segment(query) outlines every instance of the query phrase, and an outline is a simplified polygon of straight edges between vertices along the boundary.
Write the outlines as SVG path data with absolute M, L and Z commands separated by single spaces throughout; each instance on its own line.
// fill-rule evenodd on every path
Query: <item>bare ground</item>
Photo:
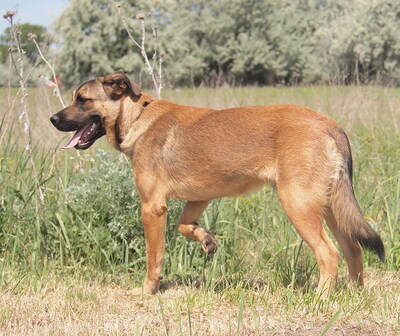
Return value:
M 363 293 L 341 293 L 327 302 L 319 303 L 299 291 L 284 289 L 273 292 L 267 288 L 255 291 L 230 288 L 215 292 L 181 286 L 175 286 L 155 296 L 137 297 L 130 295 L 129 288 L 110 284 L 104 285 L 72 280 L 52 279 L 38 287 L 32 284 L 17 293 L 11 288 L 0 293 L 0 335 L 289 335 L 320 335 L 330 320 L 335 320 L 325 335 L 400 335 L 400 295 L 399 272 L 381 272 L 367 276 L 367 287 Z

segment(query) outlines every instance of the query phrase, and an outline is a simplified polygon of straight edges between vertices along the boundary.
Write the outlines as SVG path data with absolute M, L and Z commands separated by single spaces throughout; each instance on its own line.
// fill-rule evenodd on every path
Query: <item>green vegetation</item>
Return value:
M 281 0 L 240 0 L 140 1 L 126 0 L 119 2 L 104 0 L 72 0 L 69 6 L 55 23 L 62 49 L 56 62 L 61 80 L 67 85 L 76 85 L 88 77 L 123 70 L 146 84 L 146 72 L 137 49 L 129 38 L 118 14 L 117 6 L 121 6 L 123 15 L 130 30 L 137 40 L 141 40 L 141 24 L 137 17 L 140 12 L 145 17 L 148 34 L 146 39 L 147 49 L 150 58 L 154 44 L 151 21 L 158 25 L 159 44 L 165 55 L 163 68 L 166 83 L 174 85 L 194 85 L 219 86 L 225 83 L 232 85 L 323 83 L 347 84 L 386 83 L 400 85 L 399 59 L 400 2 L 396 0 L 313 0 L 303 1 Z
M 203 225 L 216 233 L 219 249 L 213 257 L 205 257 L 197 243 L 189 241 L 177 232 L 176 223 L 183 204 L 172 199 L 169 204 L 163 286 L 170 289 L 159 297 L 139 301 L 138 311 L 128 309 L 133 315 L 143 310 L 160 321 L 158 327 L 145 324 L 146 319 L 130 323 L 128 330 L 133 334 L 179 334 L 202 333 L 201 314 L 205 314 L 209 332 L 218 324 L 212 316 L 220 314 L 223 325 L 220 334 L 256 333 L 267 325 L 271 332 L 295 326 L 303 319 L 319 333 L 333 324 L 362 326 L 362 319 L 368 319 L 362 334 L 374 327 L 394 335 L 400 328 L 400 316 L 395 307 L 399 301 L 400 231 L 399 112 L 400 90 L 374 87 L 249 88 L 166 91 L 163 96 L 177 102 L 218 108 L 254 104 L 294 103 L 309 106 L 337 119 L 348 132 L 353 148 L 356 194 L 369 223 L 381 235 L 387 250 L 387 261 L 381 264 L 375 256 L 365 251 L 366 289 L 356 294 L 339 285 L 332 297 L 324 303 L 316 303 L 313 287 L 318 275 L 314 259 L 308 247 L 302 242 L 285 216 L 273 191 L 267 187 L 252 195 L 216 200 L 209 206 L 202 219 Z M 39 89 L 29 91 L 28 100 L 34 137 L 33 154 L 45 199 L 42 205 L 36 195 L 34 175 L 25 150 L 25 135 L 12 110 L 0 117 L 0 286 L 6 307 L 0 313 L 0 325 L 5 328 L 15 322 L 21 312 L 7 303 L 15 295 L 24 301 L 27 294 L 39 306 L 43 305 L 57 311 L 57 305 L 48 301 L 56 292 L 63 297 L 63 316 L 73 316 L 95 323 L 87 315 L 90 310 L 100 314 L 97 321 L 103 321 L 105 315 L 96 308 L 99 302 L 108 302 L 115 283 L 127 292 L 109 304 L 126 308 L 129 289 L 141 284 L 145 270 L 145 253 L 143 233 L 140 221 L 140 203 L 131 178 L 131 168 L 126 159 L 106 145 L 104 139 L 95 144 L 95 148 L 85 152 L 61 151 L 59 143 L 67 141 L 65 135 L 55 131 L 47 120 L 49 115 L 58 108 L 54 98 L 43 99 L 45 93 Z M 347 273 L 343 259 L 340 271 L 344 281 Z M 2 104 L 7 106 L 7 95 L 1 91 Z M 277 318 L 275 326 L 271 321 L 271 316 Z
M 32 76 L 27 79 L 27 84 L 32 86 L 36 84 L 40 75 L 46 74 L 46 66 L 42 64 L 36 47 L 32 41 L 28 38 L 28 34 L 31 34 L 37 38 L 42 48 L 47 50 L 50 46 L 50 36 L 47 32 L 45 27 L 33 24 L 26 23 L 13 27 L 20 38 L 21 46 L 24 51 L 23 59 L 30 71 L 32 71 Z M 15 55 L 17 51 L 11 33 L 12 31 L 11 26 L 5 29 L 4 33 L 0 35 L 0 87 L 6 87 L 11 86 L 15 87 L 19 86 L 19 79 L 14 68 L 10 63 L 9 52 L 12 51 L 15 57 L 14 61 L 19 58 Z
M 72 0 L 54 24 L 49 33 L 45 33 L 43 27 L 26 24 L 21 25 L 21 39 L 32 67 L 39 58 L 33 42 L 25 39 L 29 31 L 35 32 L 42 49 L 46 48 L 46 56 L 55 67 L 62 84 L 72 87 L 79 84 L 89 77 L 98 76 L 121 70 L 131 75 L 144 86 L 152 85 L 139 51 L 130 38 L 122 21 L 122 17 L 136 40 L 141 44 L 142 34 L 141 24 L 143 17 L 146 28 L 146 39 L 145 44 L 148 57 L 152 59 L 154 47 L 158 45 L 163 54 L 163 77 L 165 86 L 219 86 L 227 83 L 231 85 L 295 85 L 300 83 L 347 84 L 400 84 L 400 36 L 400 2 L 396 0 L 311 0 L 305 1 L 279 0 L 189 0 L 183 1 L 137 0 L 111 1 L 107 0 Z M 7 86 L 9 76 L 13 85 L 19 85 L 7 64 L 9 39 L 7 32 L 0 37 L 0 85 Z M 39 65 L 35 70 L 35 80 L 39 74 L 48 75 L 47 69 Z M 52 44 L 43 40 L 49 38 Z
M 244 0 L 146 1 L 73 0 L 54 25 L 59 43 L 43 41 L 52 37 L 40 26 L 14 25 L 12 42 L 5 34 L 0 37 L 0 85 L 9 87 L 0 91 L 0 258 L 0 333 L 6 335 L 32 334 L 49 335 L 271 335 L 333 335 L 332 331 L 348 335 L 398 335 L 400 328 L 400 209 L 400 112 L 400 89 L 366 86 L 295 86 L 300 83 L 359 84 L 399 84 L 399 28 L 400 6 L 396 0 L 340 0 L 280 1 Z M 60 101 L 45 88 L 23 88 L 36 83 L 39 74 L 48 85 L 49 61 L 63 84 L 73 87 L 89 77 L 123 69 L 146 88 L 151 83 L 142 59 L 122 23 L 117 5 L 121 5 L 121 12 L 129 29 L 140 42 L 142 22 L 146 28 L 146 51 L 151 61 L 156 44 L 164 54 L 163 72 L 164 98 L 183 104 L 217 108 L 267 104 L 301 104 L 332 116 L 348 133 L 353 149 L 355 190 L 366 219 L 381 236 L 386 247 L 387 259 L 383 264 L 371 253 L 365 252 L 366 287 L 358 291 L 346 288 L 346 264 L 341 260 L 339 284 L 329 299 L 320 301 L 314 290 L 318 275 L 315 260 L 284 214 L 272 189 L 266 187 L 251 195 L 213 201 L 202 216 L 202 225 L 216 233 L 219 248 L 215 255 L 206 258 L 197 242 L 189 241 L 178 233 L 176 225 L 183 203 L 172 199 L 168 205 L 167 241 L 162 290 L 157 296 L 137 298 L 130 295 L 130 289 L 141 284 L 145 273 L 145 244 L 140 219 L 140 202 L 131 177 L 131 168 L 125 157 L 109 148 L 104 138 L 86 152 L 63 151 L 59 149 L 69 136 L 57 131 L 49 122 L 50 115 L 60 109 Z M 235 87 L 235 85 L 283 84 L 292 87 Z M 28 137 L 23 128 L 29 128 L 33 142 L 27 152 Z M 35 41 L 26 40 L 27 31 L 36 33 Z M 178 85 L 193 87 L 185 90 L 166 89 Z M 14 65 L 7 64 L 10 44 Z M 39 43 L 44 56 L 39 57 L 35 43 Z
M 42 26 L 33 24 L 26 23 L 19 25 L 19 31 L 21 38 L 21 42 L 28 60 L 34 63 L 39 57 L 37 50 L 34 44 L 29 42 L 28 37 L 29 33 L 35 34 L 36 38 L 40 41 L 44 41 L 43 45 L 44 44 L 48 43 L 48 37 L 46 32 L 46 28 Z M 8 48 L 10 44 L 11 38 L 11 28 L 7 27 L 2 35 L 0 35 L 0 63 L 6 63 L 8 56 Z

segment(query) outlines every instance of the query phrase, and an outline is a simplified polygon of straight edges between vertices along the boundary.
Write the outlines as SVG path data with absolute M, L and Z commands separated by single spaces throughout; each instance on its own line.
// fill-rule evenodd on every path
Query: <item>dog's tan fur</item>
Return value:
M 273 186 L 286 213 L 300 235 L 311 248 L 320 267 L 320 277 L 318 289 L 325 296 L 331 291 L 337 277 L 339 252 L 326 233 L 321 222 L 324 218 L 341 246 L 348 265 L 351 283 L 363 285 L 361 244 L 372 249 L 383 259 L 384 252 L 381 240 L 363 219 L 361 211 L 354 196 L 351 180 L 351 153 L 346 135 L 337 123 L 328 117 L 301 106 L 287 105 L 256 106 L 217 110 L 184 106 L 167 101 L 156 99 L 144 93 L 122 73 L 116 73 L 86 82 L 74 92 L 72 104 L 57 114 L 61 121 L 53 122 L 57 128 L 82 114 L 96 113 L 101 116 L 108 141 L 132 160 L 136 185 L 139 191 L 142 204 L 142 219 L 145 233 L 147 256 L 147 274 L 142 292 L 154 294 L 159 288 L 164 250 L 167 199 L 174 198 L 188 201 L 178 222 L 178 229 L 182 234 L 199 242 L 206 253 L 213 253 L 216 249 L 216 242 L 211 232 L 205 230 L 196 223 L 210 200 L 226 196 L 234 196 L 252 191 L 266 184 Z M 77 96 L 91 98 L 83 103 L 76 103 Z

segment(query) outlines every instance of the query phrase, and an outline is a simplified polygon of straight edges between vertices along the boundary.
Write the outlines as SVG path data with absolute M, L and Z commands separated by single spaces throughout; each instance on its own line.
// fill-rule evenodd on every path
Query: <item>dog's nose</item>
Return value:
M 50 120 L 54 126 L 55 124 L 56 126 L 57 121 L 58 123 L 59 117 L 57 114 L 53 114 L 55 115 L 51 116 Z

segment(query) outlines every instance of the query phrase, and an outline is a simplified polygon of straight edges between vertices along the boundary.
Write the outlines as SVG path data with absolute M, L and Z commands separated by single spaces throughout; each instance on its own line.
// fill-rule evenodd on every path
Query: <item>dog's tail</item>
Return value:
M 340 169 L 333 180 L 330 192 L 330 206 L 338 227 L 341 231 L 348 235 L 350 239 L 353 239 L 359 242 L 361 246 L 366 248 L 376 253 L 383 262 L 385 258 L 385 251 L 383 243 L 379 236 L 369 225 L 364 219 L 362 212 L 355 197 L 352 182 L 352 156 L 349 141 L 345 133 L 342 129 L 338 128 L 330 132 L 330 136 L 335 140 L 337 148 L 343 160 Z

